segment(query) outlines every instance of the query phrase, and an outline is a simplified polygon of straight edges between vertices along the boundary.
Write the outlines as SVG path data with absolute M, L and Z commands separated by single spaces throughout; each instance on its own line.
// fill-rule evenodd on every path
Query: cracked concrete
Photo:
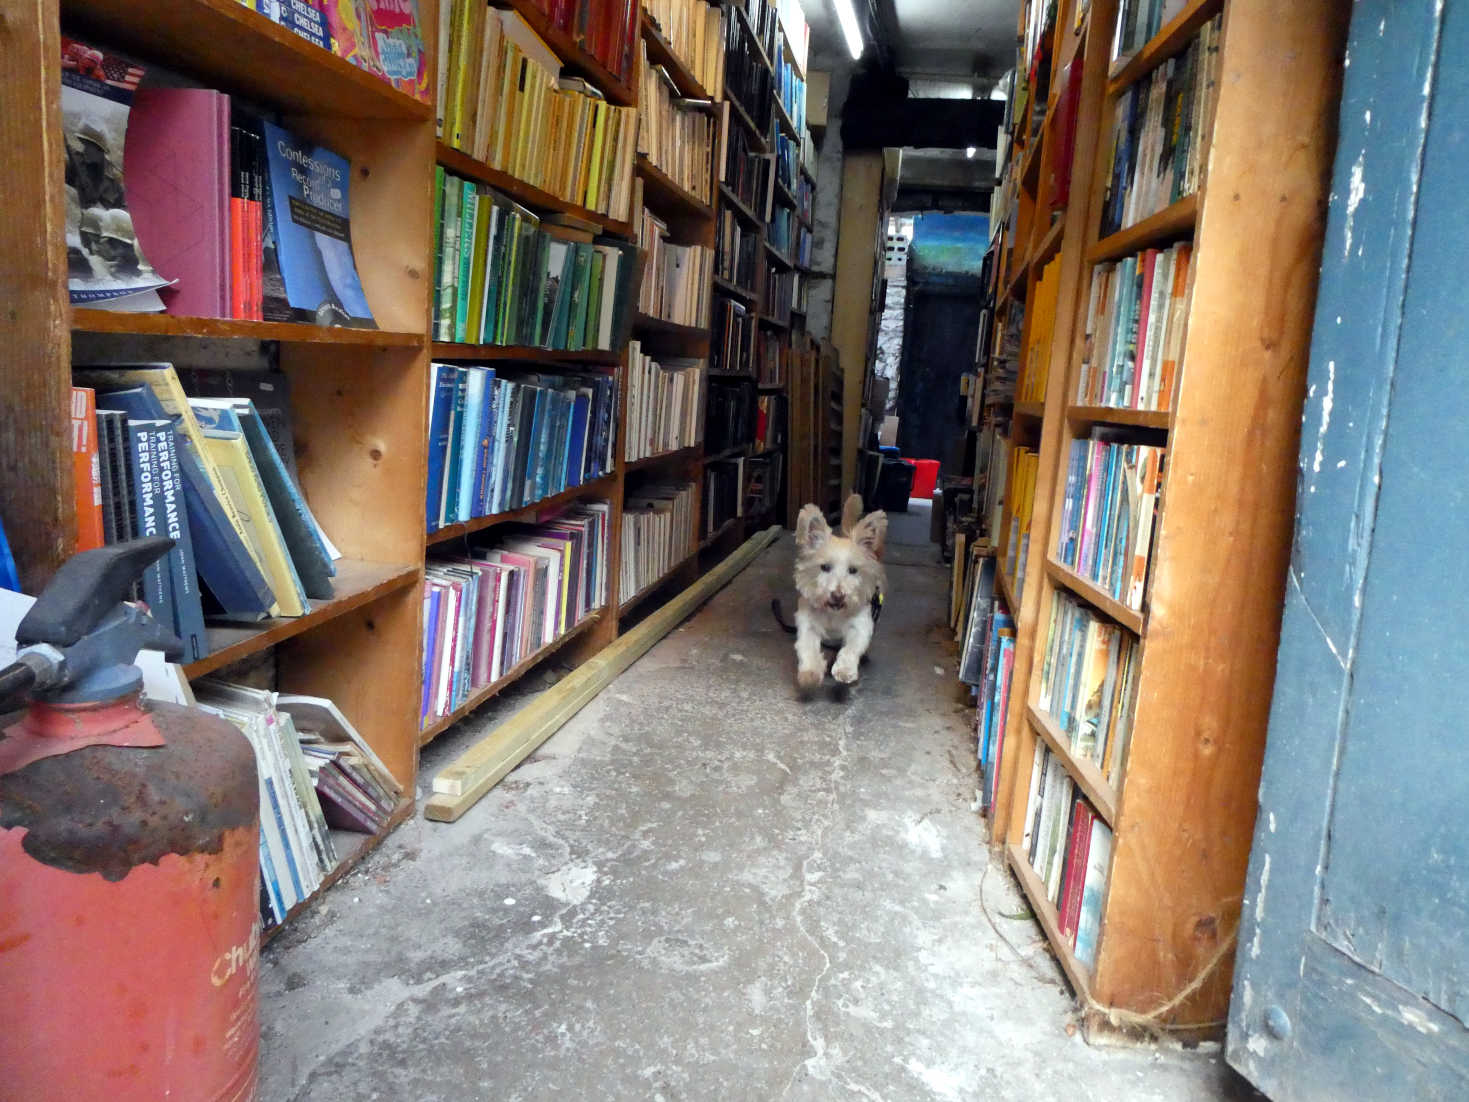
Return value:
M 786 536 L 693 619 L 663 641 L 455 825 L 409 821 L 315 909 L 266 947 L 262 971 L 262 1099 L 882 1099 L 1216 1099 L 1248 1096 L 1217 1053 L 1093 1048 L 1065 1031 L 1074 1005 L 1004 867 L 992 862 L 974 812 L 972 710 L 958 703 L 943 612 L 947 579 L 926 542 L 927 512 L 893 518 L 889 595 L 862 681 L 847 701 L 795 702 L 791 641 L 770 618 L 769 596 L 787 596 L 791 546 Z M 524 703 L 524 694 L 464 724 L 425 752 L 423 783 L 506 710 Z

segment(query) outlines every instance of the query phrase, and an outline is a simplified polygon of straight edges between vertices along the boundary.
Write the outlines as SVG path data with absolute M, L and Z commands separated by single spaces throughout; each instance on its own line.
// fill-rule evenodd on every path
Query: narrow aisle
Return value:
M 1002 868 L 991 869 L 973 799 L 972 710 L 958 704 L 944 622 L 946 571 L 936 565 L 924 510 L 892 518 L 888 596 L 863 680 L 847 702 L 795 702 L 791 643 L 769 614 L 772 594 L 788 600 L 792 544 L 789 533 L 692 620 L 663 641 L 456 825 L 410 822 L 306 918 L 267 948 L 262 969 L 264 1099 L 458 1099 L 1034 1099 L 1076 1092 L 1095 1099 L 1225 1098 L 1229 1078 L 1218 1055 L 1092 1049 L 1063 1031 L 1070 1000 Z M 474 736 L 468 732 L 426 761 L 424 778 Z M 1026 961 L 997 938 L 979 903 L 982 880 L 986 909 Z

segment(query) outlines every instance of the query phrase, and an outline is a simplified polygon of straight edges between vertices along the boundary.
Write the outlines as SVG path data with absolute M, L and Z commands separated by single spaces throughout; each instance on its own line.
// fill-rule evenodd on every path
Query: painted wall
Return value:
M 979 275 L 989 238 L 989 216 L 981 213 L 924 213 L 914 219 L 914 235 L 910 250 L 910 278 L 916 281 L 930 274 L 948 274 Z

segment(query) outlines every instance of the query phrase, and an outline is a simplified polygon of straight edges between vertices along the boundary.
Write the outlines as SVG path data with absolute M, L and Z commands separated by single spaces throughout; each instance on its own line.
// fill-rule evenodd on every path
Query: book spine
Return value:
M 71 387 L 71 446 L 76 517 L 76 551 L 83 551 L 104 546 L 103 500 L 101 470 L 97 433 L 96 396 L 92 388 Z
M 163 508 L 161 485 L 161 465 L 156 450 L 156 442 L 151 423 L 129 420 L 128 431 L 132 458 L 133 489 L 137 506 L 134 535 L 139 538 L 164 535 Z M 143 598 L 159 624 L 172 631 L 176 622 L 168 564 L 165 558 L 153 563 L 143 572 Z
M 167 555 L 175 614 L 174 630 L 184 644 L 186 662 L 204 658 L 209 650 L 203 615 L 196 558 L 188 522 L 185 497 L 177 451 L 179 442 L 176 431 L 171 425 L 160 426 L 154 434 L 155 451 L 159 457 L 164 532 L 175 541 L 175 546 Z

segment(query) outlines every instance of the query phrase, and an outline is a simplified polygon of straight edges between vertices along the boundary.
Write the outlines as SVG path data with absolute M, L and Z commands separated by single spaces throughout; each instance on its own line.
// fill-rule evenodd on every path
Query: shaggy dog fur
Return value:
M 848 498 L 842 513 L 842 533 L 834 535 L 817 505 L 805 505 L 797 518 L 794 580 L 799 597 L 795 619 L 798 688 L 806 694 L 820 687 L 826 672 L 822 643 L 839 647 L 830 671 L 837 682 L 845 686 L 857 682 L 860 664 L 873 635 L 872 601 L 875 594 L 886 589 L 886 576 L 881 562 L 888 520 L 881 510 L 861 517 L 861 498 L 855 494 Z

